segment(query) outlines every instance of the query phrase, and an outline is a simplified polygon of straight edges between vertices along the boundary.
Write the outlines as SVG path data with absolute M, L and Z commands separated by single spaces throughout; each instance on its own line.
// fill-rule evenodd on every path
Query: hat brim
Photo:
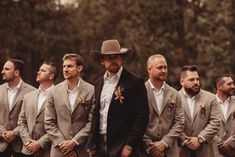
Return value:
M 99 51 L 95 50 L 93 50 L 91 51 L 91 55 L 94 60 L 99 62 L 100 60 L 103 56 L 112 55 L 120 55 L 124 58 L 129 54 L 134 51 L 132 49 L 128 49 L 122 52 L 107 52 L 104 54 Z

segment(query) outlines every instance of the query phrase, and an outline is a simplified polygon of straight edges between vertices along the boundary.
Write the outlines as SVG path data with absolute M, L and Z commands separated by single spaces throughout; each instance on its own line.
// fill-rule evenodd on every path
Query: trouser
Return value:
M 0 157 L 25 157 L 25 155 L 20 152 L 15 152 L 12 147 L 11 145 L 8 145 L 7 149 L 5 151 L 1 152 L 0 153 Z

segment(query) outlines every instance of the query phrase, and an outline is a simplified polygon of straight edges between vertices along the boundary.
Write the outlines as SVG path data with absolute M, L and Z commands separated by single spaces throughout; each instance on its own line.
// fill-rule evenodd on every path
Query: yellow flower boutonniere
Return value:
M 119 86 L 117 87 L 116 87 L 114 92 L 115 96 L 115 100 L 118 100 L 122 105 L 124 98 L 122 95 L 122 91 L 125 90 Z
M 205 107 L 204 103 L 203 105 L 202 103 L 200 106 L 200 112 L 201 118 L 204 118 L 206 112 Z
M 168 102 L 167 104 L 168 110 L 169 111 L 171 111 L 173 108 L 176 102 L 175 101 L 172 97 Z

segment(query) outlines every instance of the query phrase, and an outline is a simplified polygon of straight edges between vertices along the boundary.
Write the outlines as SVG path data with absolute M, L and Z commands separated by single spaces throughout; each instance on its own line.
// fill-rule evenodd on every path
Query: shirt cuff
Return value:
M 72 139 L 76 144 L 77 146 L 81 145 L 74 139 Z
M 198 136 L 198 137 L 203 139 L 203 143 L 204 142 L 206 141 L 204 137 L 202 136 Z
M 160 141 L 166 146 L 167 149 L 168 147 L 168 146 L 164 141 Z

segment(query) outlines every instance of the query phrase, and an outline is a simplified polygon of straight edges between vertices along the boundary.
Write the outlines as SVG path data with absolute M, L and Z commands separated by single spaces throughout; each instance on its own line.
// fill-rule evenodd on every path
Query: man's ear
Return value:
M 14 76 L 19 76 L 20 75 L 20 71 L 19 70 L 15 70 L 14 74 L 16 75 Z
M 49 77 L 50 80 L 54 80 L 55 75 L 54 74 L 50 74 Z
M 184 79 L 180 79 L 180 83 L 182 87 L 184 84 Z
M 78 68 L 79 74 L 83 69 L 83 65 L 79 65 Z

